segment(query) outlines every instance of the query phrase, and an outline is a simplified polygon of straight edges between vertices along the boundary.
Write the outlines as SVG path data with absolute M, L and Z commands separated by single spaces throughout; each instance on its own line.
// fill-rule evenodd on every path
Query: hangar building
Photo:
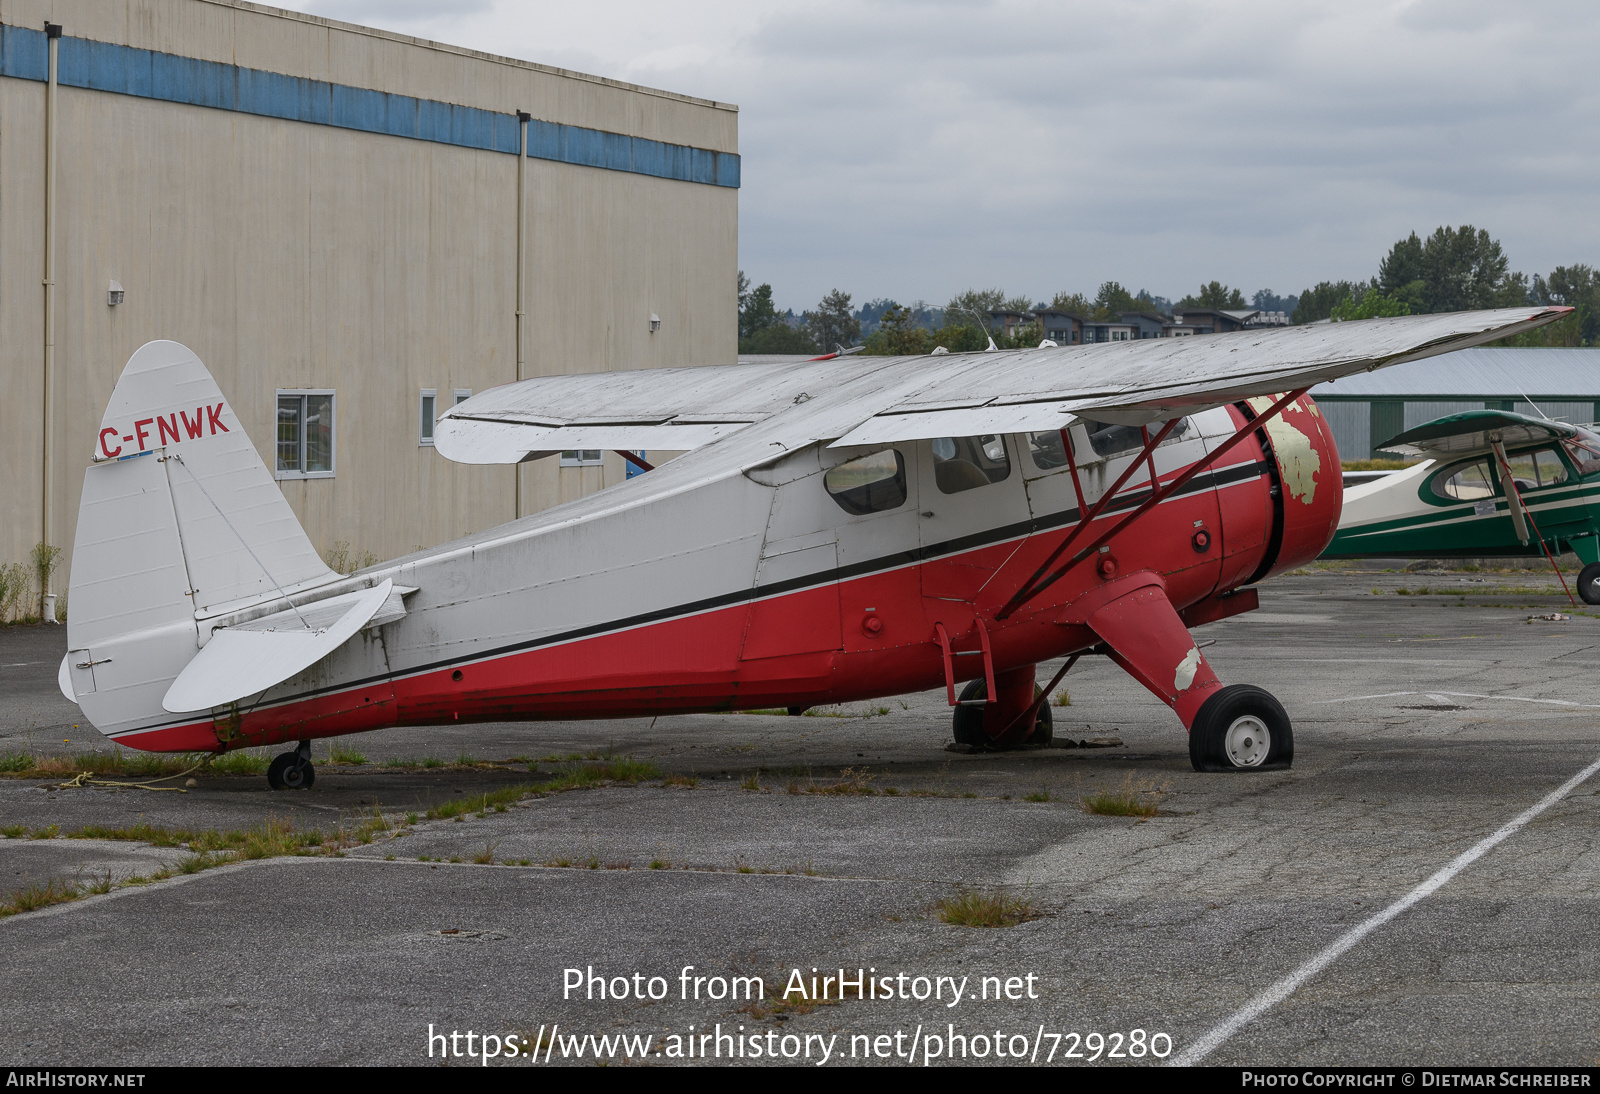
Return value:
M 736 358 L 737 202 L 740 169 L 736 107 L 233 0 L 6 0 L 0 15 L 0 560 L 20 562 L 41 539 L 70 549 L 84 470 L 114 381 L 133 349 L 156 337 L 184 342 L 210 367 L 319 551 L 344 541 L 353 553 L 390 557 L 492 525 L 621 480 L 625 464 L 613 454 L 576 453 L 515 468 L 452 465 L 430 447 L 429 417 L 468 393 L 538 374 L 732 362 Z M 519 336 L 519 272 L 526 310 Z
M 1406 430 L 1443 415 L 1474 409 L 1501 409 L 1583 425 L 1600 421 L 1600 348 L 1471 348 L 1318 385 L 1311 393 L 1327 417 L 1343 460 L 1394 457 L 1375 447 Z

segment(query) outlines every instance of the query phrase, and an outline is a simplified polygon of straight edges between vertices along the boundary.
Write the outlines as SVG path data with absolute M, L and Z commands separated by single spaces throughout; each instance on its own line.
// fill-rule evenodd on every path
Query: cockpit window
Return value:
M 1068 466 L 1068 462 L 1066 450 L 1062 440 L 1062 431 L 1058 430 L 1031 433 L 1027 435 L 1029 450 L 1035 466 L 1041 470 L 1052 470 Z
M 1496 494 L 1489 474 L 1487 459 L 1481 459 L 1471 463 L 1448 468 L 1436 475 L 1432 481 L 1433 492 L 1439 497 L 1451 500 L 1476 500 L 1490 498 Z
M 1600 471 L 1600 437 L 1587 429 L 1580 428 L 1577 436 L 1562 443 L 1569 457 L 1578 470 L 1579 474 L 1586 476 Z
M 941 493 L 952 494 L 1001 481 L 1008 477 L 1011 469 L 1003 438 L 996 434 L 975 437 L 939 438 L 931 442 L 936 483 Z
M 829 469 L 824 475 L 824 484 L 827 491 L 840 506 L 851 514 L 860 515 L 891 510 L 903 505 L 907 499 L 907 478 L 904 459 L 897 450 L 887 449 L 851 460 Z
M 1560 484 L 1567 480 L 1567 468 L 1552 449 L 1542 449 L 1532 452 L 1525 452 L 1507 456 L 1507 463 L 1513 480 L 1520 493 Z
M 1145 442 L 1139 427 L 1119 425 L 1084 418 L 1082 422 L 1088 434 L 1090 445 L 1097 456 L 1109 457 L 1141 449 Z M 1172 443 L 1182 438 L 1191 428 L 1190 419 L 1186 417 L 1179 420 L 1162 444 Z M 1162 427 L 1153 422 L 1149 428 L 1152 435 Z

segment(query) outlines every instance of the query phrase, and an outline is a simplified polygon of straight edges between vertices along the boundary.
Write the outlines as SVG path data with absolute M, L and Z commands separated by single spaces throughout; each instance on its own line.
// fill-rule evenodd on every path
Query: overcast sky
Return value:
M 287 7 L 736 104 L 740 107 L 740 265 L 755 282 L 770 281 L 780 306 L 810 307 L 833 286 L 856 296 L 940 303 L 962 288 L 995 286 L 1044 300 L 1059 290 L 1092 292 L 1107 278 L 1175 299 L 1213 277 L 1249 293 L 1264 287 L 1288 295 L 1324 279 L 1368 277 L 1396 238 L 1445 224 L 1485 227 L 1504 244 L 1514 267 L 1530 274 L 1577 261 L 1600 265 L 1600 219 L 1594 215 L 1600 140 L 1600 5 L 1590 0 L 1138 0 L 1052 3 L 867 0 L 584 0 L 291 0 Z

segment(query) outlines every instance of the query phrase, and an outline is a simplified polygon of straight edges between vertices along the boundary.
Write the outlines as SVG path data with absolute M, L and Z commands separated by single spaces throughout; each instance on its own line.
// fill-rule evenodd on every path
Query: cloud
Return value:
M 1600 8 L 1561 0 L 1519 6 L 1481 0 L 1221 0 L 1101 2 L 834 0 L 676 4 L 594 0 L 587 4 L 323 0 L 307 10 L 739 104 L 744 187 L 741 193 L 741 266 L 798 309 L 836 285 L 863 297 L 940 300 L 972 284 L 995 284 L 1038 297 L 1111 279 L 1173 297 L 1212 277 L 1242 287 L 1295 291 L 1324 278 L 1368 276 L 1394 239 L 1443 224 L 1474 223 L 1502 239 L 1516 267 L 1535 272 L 1577 260 L 1600 264 L 1600 226 L 1587 216 L 1598 161 Z

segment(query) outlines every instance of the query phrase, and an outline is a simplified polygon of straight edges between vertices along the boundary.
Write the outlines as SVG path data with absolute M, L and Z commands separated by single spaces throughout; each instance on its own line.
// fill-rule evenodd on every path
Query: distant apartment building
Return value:
M 989 313 L 990 320 L 1006 337 L 1015 337 L 1019 331 L 1036 323 L 1042 332 L 1042 338 L 1060 345 L 1093 344 L 1227 332 L 1245 329 L 1289 325 L 1287 313 L 1252 309 L 1234 310 L 1191 308 L 1178 310 L 1170 317 L 1158 313 L 1123 312 L 1115 320 L 1098 320 L 1055 309 L 1039 309 L 1035 311 L 995 310 Z

